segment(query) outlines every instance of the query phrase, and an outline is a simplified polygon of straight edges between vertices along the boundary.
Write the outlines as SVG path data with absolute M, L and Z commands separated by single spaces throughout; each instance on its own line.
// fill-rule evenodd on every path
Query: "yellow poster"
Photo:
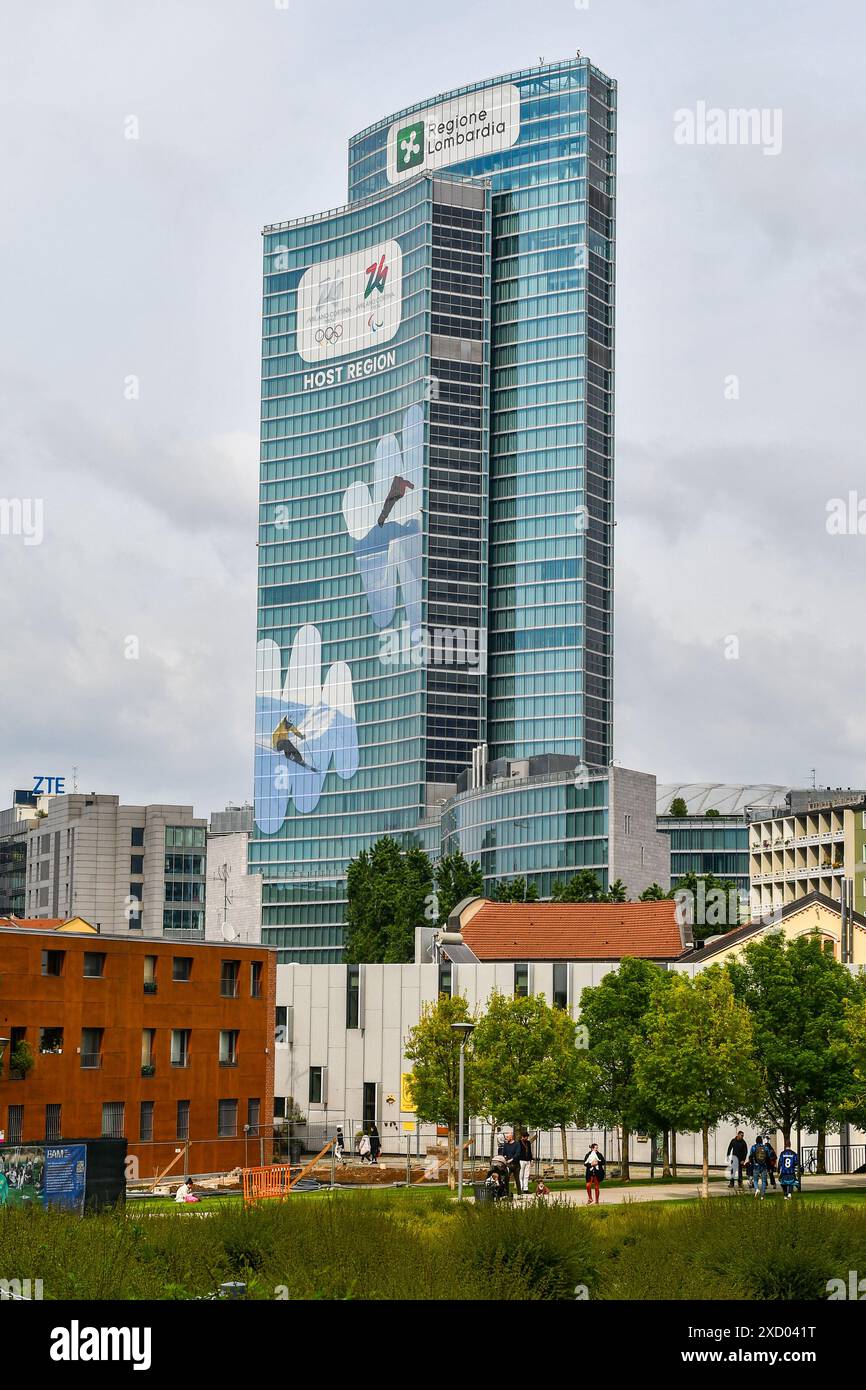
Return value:
M 401 1085 L 400 1106 L 401 1112 L 405 1112 L 414 1113 L 415 1107 L 411 1089 L 412 1085 L 413 1073 L 403 1073 L 401 1076 Z
M 403 1132 L 407 1132 L 414 1133 L 416 1128 L 416 1122 L 411 1120 L 407 1121 L 405 1119 L 402 1123 L 402 1128 Z

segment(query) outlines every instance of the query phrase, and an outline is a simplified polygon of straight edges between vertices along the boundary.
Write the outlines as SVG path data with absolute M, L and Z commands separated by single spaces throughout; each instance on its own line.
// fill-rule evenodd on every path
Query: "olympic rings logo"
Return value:
M 332 343 L 337 341 L 343 335 L 343 328 L 341 324 L 336 326 L 330 326 L 324 329 L 318 329 L 315 334 L 315 341 L 320 344 L 323 342 Z

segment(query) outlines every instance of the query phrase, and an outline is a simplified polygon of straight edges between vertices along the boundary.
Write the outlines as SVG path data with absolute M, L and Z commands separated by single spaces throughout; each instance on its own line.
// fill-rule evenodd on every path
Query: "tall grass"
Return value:
M 340 1194 L 261 1205 L 250 1212 L 234 1205 L 204 1213 L 126 1214 L 121 1211 L 79 1218 L 48 1209 L 0 1210 L 0 1278 L 42 1278 L 45 1298 L 78 1300 L 195 1298 L 210 1296 L 224 1280 L 243 1280 L 252 1298 L 315 1299 L 557 1301 L 574 1299 L 576 1284 L 585 1286 L 591 1299 L 818 1299 L 826 1297 L 827 1281 L 857 1269 L 866 1275 L 866 1206 L 715 1201 L 685 1206 L 634 1204 L 590 1211 L 556 1202 L 513 1208 L 458 1206 L 444 1193 L 419 1203 L 385 1194 Z

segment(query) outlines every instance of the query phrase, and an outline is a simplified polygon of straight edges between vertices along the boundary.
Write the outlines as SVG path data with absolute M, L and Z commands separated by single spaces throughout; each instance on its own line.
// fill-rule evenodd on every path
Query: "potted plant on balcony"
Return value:
M 15 1048 L 11 1052 L 9 1065 L 10 1071 L 10 1079 L 16 1079 L 25 1080 L 34 1065 L 34 1059 L 32 1051 L 28 1043 L 23 1040 L 16 1044 Z
M 155 1064 L 151 1063 L 144 1063 L 141 1067 L 141 1075 L 144 1077 L 151 1077 L 155 1075 Z

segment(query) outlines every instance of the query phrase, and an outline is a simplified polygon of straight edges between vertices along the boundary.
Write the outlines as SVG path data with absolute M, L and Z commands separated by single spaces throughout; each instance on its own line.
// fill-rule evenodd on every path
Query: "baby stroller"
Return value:
M 493 1198 L 496 1201 L 509 1198 L 509 1170 L 506 1160 L 501 1156 L 496 1156 L 491 1161 L 490 1167 L 485 1178 L 486 1185 L 493 1189 Z

